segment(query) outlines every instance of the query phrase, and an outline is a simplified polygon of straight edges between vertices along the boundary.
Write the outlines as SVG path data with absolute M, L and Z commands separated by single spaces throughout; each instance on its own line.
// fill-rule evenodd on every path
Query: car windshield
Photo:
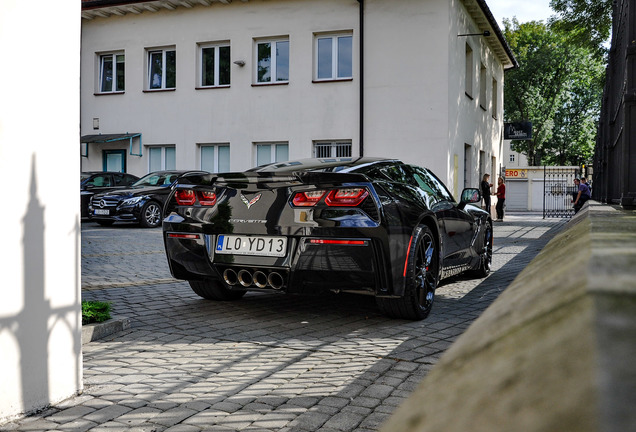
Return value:
M 90 174 L 81 173 L 80 178 L 80 182 L 81 182 L 90 177 L 92 175 Z
M 136 181 L 132 186 L 170 186 L 177 178 L 179 174 L 173 173 L 151 173 Z

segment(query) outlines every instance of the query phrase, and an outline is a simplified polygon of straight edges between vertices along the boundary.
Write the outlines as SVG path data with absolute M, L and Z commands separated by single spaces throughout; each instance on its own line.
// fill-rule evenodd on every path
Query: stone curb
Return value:
M 126 317 L 114 317 L 102 323 L 95 323 L 84 325 L 82 327 L 82 345 L 105 337 L 118 332 L 129 329 L 131 326 L 130 319 Z

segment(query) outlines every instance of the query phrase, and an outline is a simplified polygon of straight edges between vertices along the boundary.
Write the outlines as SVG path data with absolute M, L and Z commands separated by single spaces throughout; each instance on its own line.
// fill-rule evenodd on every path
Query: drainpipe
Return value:
M 359 34 L 360 32 L 359 41 L 359 85 L 359 153 L 360 157 L 364 157 L 364 0 L 358 0 L 359 4 Z

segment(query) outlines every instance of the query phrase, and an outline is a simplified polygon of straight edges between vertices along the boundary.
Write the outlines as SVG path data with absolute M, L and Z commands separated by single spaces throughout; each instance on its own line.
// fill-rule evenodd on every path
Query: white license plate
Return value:
M 95 209 L 94 212 L 95 215 L 109 215 L 109 210 L 107 209 Z
M 265 256 L 282 257 L 286 255 L 287 247 L 287 237 L 253 236 L 219 235 L 216 242 L 215 252 L 219 254 L 227 254 L 248 255 Z

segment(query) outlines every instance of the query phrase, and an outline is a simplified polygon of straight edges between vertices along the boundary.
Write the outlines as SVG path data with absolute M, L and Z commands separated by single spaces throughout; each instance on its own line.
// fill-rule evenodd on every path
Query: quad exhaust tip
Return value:
M 247 288 L 253 285 L 258 288 L 264 289 L 270 287 L 273 289 L 278 290 L 282 289 L 284 282 L 284 277 L 279 273 L 274 271 L 267 274 L 265 272 L 258 270 L 253 273 L 246 269 L 242 269 L 237 272 L 233 268 L 228 268 L 223 271 L 223 279 L 227 285 L 232 286 L 239 284 L 244 287 Z
M 251 273 L 247 270 L 243 269 L 238 272 L 238 273 L 237 277 L 240 284 L 244 287 L 248 287 L 252 285 L 253 281 L 253 277 Z

